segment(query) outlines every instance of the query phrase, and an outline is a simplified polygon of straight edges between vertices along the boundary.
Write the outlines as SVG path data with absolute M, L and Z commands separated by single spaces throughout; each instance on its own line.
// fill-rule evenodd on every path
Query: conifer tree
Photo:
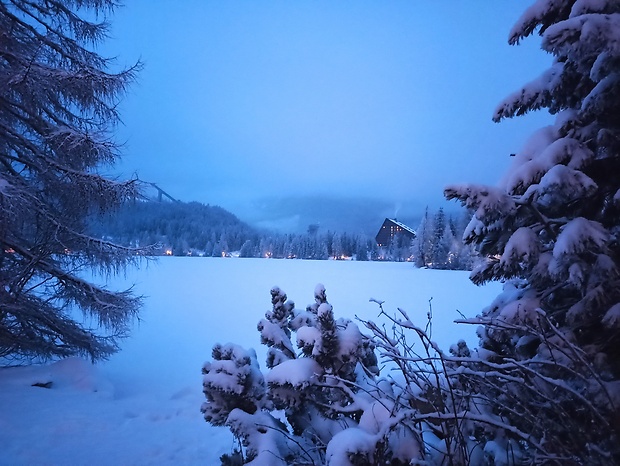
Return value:
M 253 252 L 254 247 L 252 241 L 250 240 L 246 240 L 243 244 L 240 250 L 240 257 L 245 258 L 254 257 L 254 250 Z
M 415 265 L 418 267 L 426 267 L 431 261 L 432 233 L 432 219 L 429 214 L 429 209 L 427 207 L 418 227 L 416 230 L 416 237 L 413 241 L 412 245 L 412 249 Z
M 136 251 L 90 236 L 87 229 L 87 218 L 93 214 L 104 214 L 116 209 L 123 201 L 135 195 L 135 182 L 120 182 L 104 178 L 98 171 L 101 166 L 113 164 L 119 158 L 119 146 L 113 142 L 112 131 L 118 119 L 117 108 L 118 99 L 133 80 L 138 66 L 115 72 L 111 61 L 98 55 L 92 48 L 106 36 L 108 22 L 96 21 L 115 7 L 113 0 L 12 0 L 0 2 L 0 346 L 0 356 L 37 357 L 88 355 L 94 359 L 106 357 L 117 349 L 117 338 L 126 335 L 129 323 L 138 310 L 140 300 L 128 292 L 114 292 L 91 283 L 79 274 L 83 269 L 96 269 L 107 273 L 119 271 L 136 257 Z M 105 330 L 100 334 L 86 328 L 74 316 L 77 309 Z
M 444 269 L 459 269 L 462 265 L 460 262 L 461 257 L 460 252 L 464 248 L 460 241 L 456 239 L 451 228 L 449 226 L 444 229 L 438 249 L 441 254 L 441 267 Z
M 446 229 L 446 217 L 443 208 L 439 208 L 434 218 L 433 223 L 431 242 L 430 258 L 431 262 L 431 267 L 437 269 L 442 269 L 446 267 L 449 249 L 444 241 L 444 233 Z
M 480 336 L 482 346 L 493 362 L 546 360 L 551 366 L 541 365 L 537 384 L 559 379 L 553 403 L 546 405 L 540 399 L 536 419 L 530 422 L 518 407 L 503 413 L 513 424 L 545 441 L 545 447 L 559 457 L 568 455 L 581 464 L 611 464 L 620 461 L 616 419 L 620 412 L 614 387 L 620 382 L 620 242 L 620 180 L 617 175 L 620 164 L 620 5 L 617 1 L 539 0 L 526 10 L 510 33 L 510 43 L 515 44 L 537 31 L 542 37 L 542 48 L 554 57 L 550 69 L 499 104 L 494 116 L 495 122 L 543 108 L 556 115 L 555 123 L 533 134 L 498 187 L 470 185 L 448 187 L 445 195 L 476 211 L 465 233 L 465 240 L 476 245 L 487 260 L 471 274 L 474 282 L 483 283 L 489 280 L 514 280 L 503 295 L 484 312 L 480 321 L 486 325 Z M 535 385 L 517 392 L 532 399 Z

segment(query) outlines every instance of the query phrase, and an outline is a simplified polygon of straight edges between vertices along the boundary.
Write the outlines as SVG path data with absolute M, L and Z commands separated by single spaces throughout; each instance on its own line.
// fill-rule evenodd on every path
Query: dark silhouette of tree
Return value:
M 135 182 L 120 182 L 104 178 L 98 172 L 98 166 L 114 163 L 119 156 L 119 148 L 110 135 L 118 119 L 117 101 L 134 78 L 139 65 L 118 72 L 110 71 L 113 62 L 100 56 L 90 48 L 106 37 L 107 23 L 91 20 L 112 11 L 116 3 L 111 0 L 13 0 L 0 3 L 0 356 L 23 357 L 46 357 L 82 354 L 97 359 L 106 357 L 117 350 L 118 338 L 126 335 L 129 323 L 139 309 L 140 299 L 127 292 L 114 292 L 98 286 L 84 279 L 80 272 L 85 269 L 96 269 L 104 273 L 117 272 L 136 258 L 136 251 L 89 235 L 86 229 L 88 216 L 105 214 L 136 194 Z M 78 310 L 99 325 L 101 332 L 84 327 L 74 313 Z M 88 15 L 88 21 L 79 15 Z

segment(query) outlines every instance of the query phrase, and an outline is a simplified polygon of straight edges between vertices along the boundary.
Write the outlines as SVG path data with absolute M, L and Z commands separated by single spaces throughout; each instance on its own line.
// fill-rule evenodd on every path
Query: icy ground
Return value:
M 392 313 L 400 306 L 424 326 L 431 298 L 433 313 L 433 338 L 444 349 L 462 337 L 475 347 L 475 328 L 453 324 L 459 312 L 472 317 L 499 293 L 501 285 L 493 284 L 479 288 L 468 282 L 468 273 L 415 269 L 410 263 L 395 263 L 214 258 L 164 258 L 142 270 L 130 270 L 126 277 L 114 279 L 112 286 L 125 287 L 135 284 L 135 292 L 146 296 L 146 304 L 131 338 L 123 342 L 123 350 L 108 361 L 94 366 L 85 360 L 69 359 L 49 365 L 0 369 L 0 465 L 149 465 L 153 464 L 218 465 L 220 456 L 233 448 L 234 442 L 227 429 L 211 427 L 203 420 L 199 409 L 203 400 L 200 368 L 209 357 L 214 343 L 233 342 L 256 349 L 262 364 L 265 351 L 260 345 L 256 324 L 270 307 L 270 288 L 276 284 L 302 309 L 312 301 L 315 284 L 324 283 L 336 317 L 359 317 L 376 320 L 378 306 L 368 299 L 385 300 L 384 308 Z

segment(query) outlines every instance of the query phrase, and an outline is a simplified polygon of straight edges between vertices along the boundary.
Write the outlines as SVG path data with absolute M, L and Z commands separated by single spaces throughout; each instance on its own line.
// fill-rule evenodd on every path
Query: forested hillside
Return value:
M 227 243 L 226 249 L 239 250 L 245 241 L 258 238 L 259 234 L 256 230 L 240 220 L 234 215 L 221 207 L 202 204 L 197 202 L 171 202 L 137 201 L 128 203 L 117 213 L 93 224 L 92 228 L 97 235 L 109 237 L 120 243 L 144 246 L 158 245 L 157 251 L 163 255 L 167 249 L 176 255 L 186 255 L 195 251 L 208 252 L 209 256 L 217 244 Z
M 119 212 L 93 223 L 91 227 L 95 235 L 113 240 L 121 244 L 144 247 L 154 246 L 154 254 L 168 255 L 226 256 L 238 251 L 241 257 L 295 258 L 307 259 L 350 258 L 355 256 L 359 261 L 377 257 L 374 241 L 365 235 L 353 235 L 328 231 L 321 232 L 315 224 L 305 234 L 283 234 L 255 228 L 245 223 L 223 208 L 199 203 L 138 201 L 127 203 Z
M 397 238 L 387 247 L 379 248 L 374 237 L 364 234 L 354 234 L 337 231 L 323 230 L 316 224 L 310 225 L 305 233 L 282 233 L 254 227 L 238 219 L 235 215 L 220 207 L 193 202 L 188 203 L 178 202 L 135 201 L 127 203 L 119 212 L 92 223 L 93 234 L 129 246 L 147 248 L 156 255 L 197 256 L 211 256 L 215 257 L 235 255 L 246 258 L 250 257 L 324 260 L 328 259 L 349 260 L 413 261 L 417 267 L 444 269 L 470 269 L 473 263 L 472 249 L 460 241 L 465 225 L 460 218 L 445 215 L 442 208 L 433 214 L 427 210 L 417 230 L 419 236 L 412 240 Z

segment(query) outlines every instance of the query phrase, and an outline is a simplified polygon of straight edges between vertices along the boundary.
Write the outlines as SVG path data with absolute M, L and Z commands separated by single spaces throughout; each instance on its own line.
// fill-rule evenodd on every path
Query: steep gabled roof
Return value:
M 397 221 L 396 219 L 392 219 L 386 218 L 386 220 L 387 220 L 402 228 L 410 233 L 415 236 L 416 234 L 415 230 L 414 230 L 410 227 L 402 223 Z
M 396 232 L 401 232 L 399 233 L 409 235 L 413 238 L 415 238 L 416 234 L 414 230 L 406 225 L 394 219 L 386 218 L 384 221 L 375 238 L 378 245 L 383 246 L 389 244 L 392 240 Z

